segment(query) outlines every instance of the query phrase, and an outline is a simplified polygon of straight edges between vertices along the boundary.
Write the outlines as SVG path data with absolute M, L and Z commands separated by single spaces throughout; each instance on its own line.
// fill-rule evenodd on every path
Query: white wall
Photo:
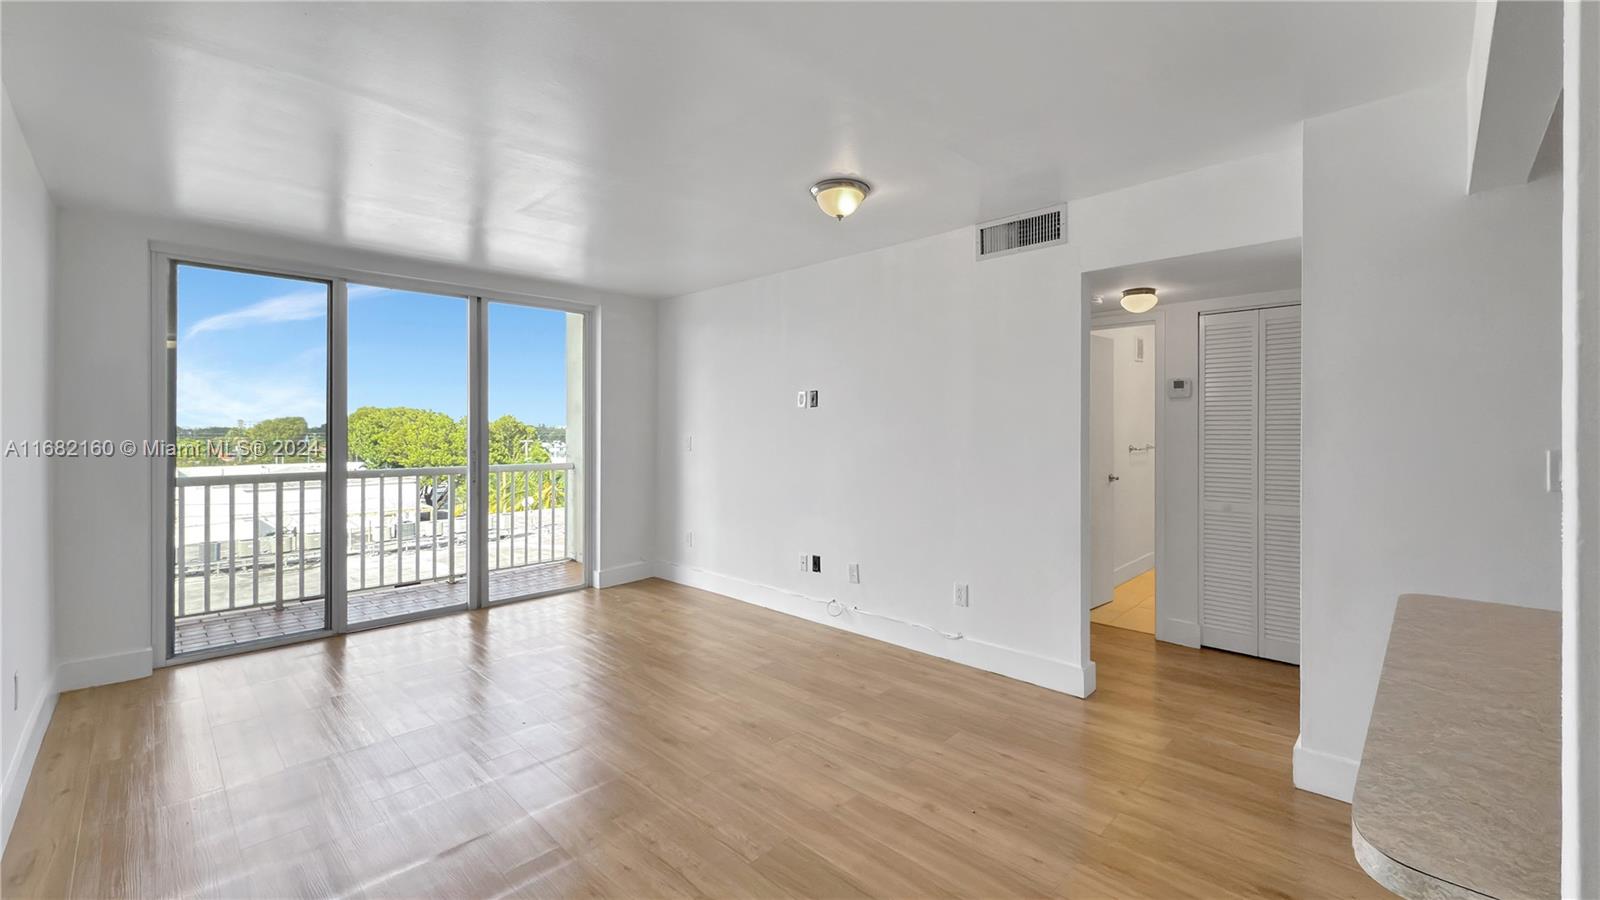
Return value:
M 1069 238 L 1078 248 L 1080 266 L 1086 272 L 1138 262 L 1167 259 L 1300 237 L 1302 214 L 1302 162 L 1299 144 L 1282 151 L 1228 162 L 1070 203 Z
M 1114 510 L 1115 582 L 1120 583 L 1154 566 L 1156 465 L 1154 452 L 1129 453 L 1127 447 L 1154 444 L 1156 415 L 1155 376 L 1157 353 L 1154 324 L 1114 328 L 1100 332 L 1113 339 L 1114 395 L 1113 399 L 1114 471 L 1120 477 L 1113 490 Z M 1137 360 L 1137 341 L 1144 341 L 1144 359 Z
M 51 593 L 49 465 L 43 459 L 6 454 L 0 466 L 0 633 L 0 675 L 5 683 L 0 711 L 0 765 L 3 769 L 3 824 L 0 833 L 8 838 L 32 764 L 55 701 Z M 3 159 L 0 192 L 0 254 L 4 261 L 0 300 L 0 444 L 48 439 L 52 434 L 49 408 L 51 260 L 54 237 L 54 209 L 8 98 L 4 96 L 0 154 Z
M 56 359 L 53 368 L 56 434 L 67 438 L 143 438 L 151 431 L 150 242 L 155 241 L 289 260 L 556 297 L 600 304 L 599 398 L 600 545 L 595 561 L 601 579 L 613 582 L 649 570 L 637 564 L 651 556 L 651 522 L 654 500 L 654 445 L 655 303 L 544 284 L 502 273 L 481 272 L 263 236 L 207 225 L 128 216 L 100 210 L 63 207 L 58 214 Z M 61 685 L 74 687 L 140 676 L 151 669 L 151 469 L 146 459 L 68 460 L 59 465 L 55 496 L 56 633 Z M 85 548 L 93 548 L 94 565 L 83 564 Z
M 1098 268 L 1299 236 L 1301 184 L 1298 148 L 1201 170 L 1068 205 L 1068 245 L 977 263 L 970 228 L 674 299 L 661 307 L 659 572 L 674 579 L 1080 695 L 1092 689 L 1083 576 L 1082 439 L 1084 313 L 1080 295 L 1083 260 L 1091 252 Z M 829 597 L 897 618 L 900 622 L 849 613 L 830 618 L 820 601 Z M 796 390 L 821 389 L 821 408 L 802 412 L 793 406 Z M 797 568 L 801 551 L 824 556 L 822 575 L 802 575 Z M 950 600 L 953 582 L 970 584 L 971 607 L 958 610 Z M 862 584 L 847 583 L 848 562 L 861 563 Z M 917 625 L 966 635 L 953 641 Z
M 1057 247 L 980 263 L 974 259 L 969 228 L 665 302 L 660 333 L 661 556 L 665 576 L 1072 693 L 1086 693 L 1093 683 L 1084 666 L 1079 603 L 1081 330 L 1083 323 L 1074 250 Z M 822 604 L 806 598 L 834 598 L 884 615 L 966 636 L 953 641 L 914 626 L 848 612 L 830 620 Z M 957 609 L 950 599 L 955 581 L 970 584 L 971 608 Z M 823 556 L 822 574 L 798 572 L 801 552 Z M 796 409 L 797 390 L 820 390 L 818 409 Z M 846 564 L 861 564 L 861 584 L 847 584 Z
M 1545 491 L 1545 450 L 1559 445 L 1559 178 L 1466 196 L 1467 135 L 1465 85 L 1460 83 L 1369 104 L 1310 121 L 1305 125 L 1304 348 L 1302 731 L 1295 767 L 1297 785 L 1349 798 L 1398 593 L 1423 592 L 1554 609 L 1559 601 L 1559 496 Z

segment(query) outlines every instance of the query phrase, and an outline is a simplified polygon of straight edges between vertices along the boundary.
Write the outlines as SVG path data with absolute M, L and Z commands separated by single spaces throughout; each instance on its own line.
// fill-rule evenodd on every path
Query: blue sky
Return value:
M 199 427 L 298 415 L 314 426 L 325 422 L 327 290 L 321 283 L 189 266 L 178 267 L 178 352 L 177 419 L 179 427 Z M 349 406 L 412 406 L 464 417 L 467 409 L 467 302 L 462 299 L 351 284 L 349 291 Z M 530 424 L 565 425 L 565 313 L 492 302 L 489 320 L 489 418 L 510 414 Z

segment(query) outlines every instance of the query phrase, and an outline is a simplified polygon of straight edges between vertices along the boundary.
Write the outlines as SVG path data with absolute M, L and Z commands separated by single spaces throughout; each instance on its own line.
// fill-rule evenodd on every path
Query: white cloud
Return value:
M 200 320 L 190 327 L 185 337 L 192 338 L 199 334 L 243 328 L 251 325 L 310 320 L 325 317 L 328 303 L 327 292 L 322 290 L 304 290 L 267 298 L 234 311 L 214 315 Z
M 327 315 L 328 293 L 321 289 L 307 289 L 264 299 L 236 310 L 207 317 L 197 322 L 189 328 L 184 337 L 192 338 L 199 334 L 237 329 L 255 325 L 319 319 Z M 354 300 L 380 293 L 386 289 L 362 285 L 351 285 L 348 289 L 348 298 Z
M 241 420 L 248 424 L 283 416 L 304 416 L 312 427 L 325 420 L 327 367 L 326 348 L 320 339 L 309 346 L 278 348 L 273 353 L 247 352 L 247 358 L 219 357 L 215 351 L 180 355 L 177 375 L 176 400 L 179 424 L 184 427 L 229 426 Z M 311 288 L 258 301 L 237 310 L 201 319 L 187 330 L 185 337 L 274 323 L 318 319 L 326 316 L 326 295 L 321 291 Z M 352 301 L 384 294 L 389 289 L 351 284 L 347 293 Z

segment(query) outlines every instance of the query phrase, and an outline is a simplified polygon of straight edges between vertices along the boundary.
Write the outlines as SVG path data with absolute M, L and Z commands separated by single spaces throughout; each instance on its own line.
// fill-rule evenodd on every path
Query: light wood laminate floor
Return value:
M 1094 626 L 1100 691 L 1087 702 L 681 586 L 649 580 L 169 669 L 139 681 L 62 695 L 0 866 L 5 897 L 68 896 L 374 897 L 607 896 L 629 897 L 1384 896 L 1351 859 L 1348 805 L 1292 789 L 1289 758 L 1297 727 L 1297 669 L 1242 656 L 1167 646 L 1135 632 Z

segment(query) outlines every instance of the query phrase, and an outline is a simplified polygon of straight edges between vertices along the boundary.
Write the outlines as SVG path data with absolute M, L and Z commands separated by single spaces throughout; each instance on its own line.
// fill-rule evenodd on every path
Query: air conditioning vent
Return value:
M 977 229 L 977 257 L 983 259 L 1061 243 L 1065 240 L 1065 206 L 1059 206 L 1018 217 L 979 225 Z

